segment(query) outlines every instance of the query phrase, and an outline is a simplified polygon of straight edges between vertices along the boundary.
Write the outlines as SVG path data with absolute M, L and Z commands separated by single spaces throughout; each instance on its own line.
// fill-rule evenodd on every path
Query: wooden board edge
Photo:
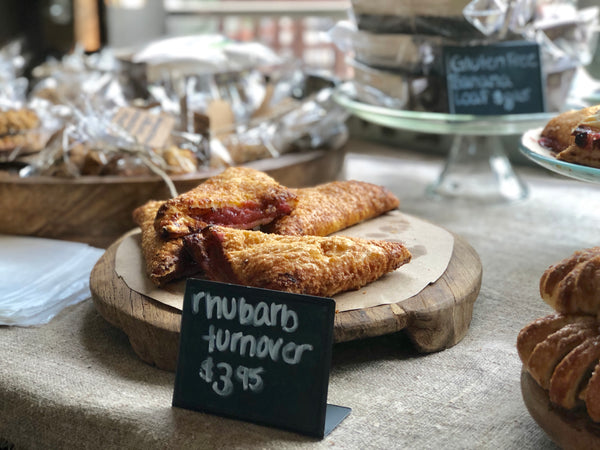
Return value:
M 481 287 L 483 270 L 479 256 L 465 239 L 455 234 L 455 245 L 450 264 L 446 271 L 435 283 L 428 286 L 416 296 L 400 303 L 408 316 L 407 324 L 404 330 L 418 350 L 425 353 L 439 351 L 454 346 L 462 340 L 468 331 L 472 317 L 473 309 Z M 446 297 L 446 301 L 440 303 L 436 302 L 434 307 L 427 303 L 428 296 L 434 296 L 437 289 L 451 291 L 455 295 Z M 456 283 L 455 279 L 462 273 L 465 278 L 462 283 Z M 458 290 L 459 285 L 463 287 Z
M 334 343 L 388 334 L 404 330 L 408 335 L 418 350 L 422 352 L 433 352 L 448 348 L 460 342 L 468 330 L 472 316 L 473 306 L 480 290 L 482 270 L 478 255 L 470 245 L 463 238 L 456 236 L 457 242 L 453 254 L 453 266 L 460 263 L 454 260 L 459 249 L 468 251 L 467 258 L 476 263 L 473 268 L 475 276 L 469 285 L 468 295 L 457 305 L 456 299 L 451 299 L 439 308 L 430 308 L 422 312 L 417 312 L 403 307 L 405 302 L 378 306 L 361 310 L 346 311 L 336 314 L 334 326 Z M 143 361 L 166 370 L 174 370 L 178 351 L 181 315 L 179 310 L 170 307 L 129 289 L 125 282 L 114 274 L 114 262 L 117 249 L 124 235 L 108 248 L 95 265 L 90 276 L 90 289 L 93 301 L 98 311 L 107 321 L 127 334 L 133 348 Z M 162 315 L 161 320 L 148 323 L 145 318 L 136 317 L 131 309 L 117 307 L 106 304 L 104 290 L 109 288 L 99 281 L 103 278 L 116 280 L 114 288 L 117 292 L 117 297 L 127 296 L 130 300 L 153 306 L 142 310 L 150 311 L 154 308 L 158 309 Z M 430 284 L 416 296 L 428 297 L 436 287 Z M 173 357 L 164 358 L 159 348 L 166 346 Z M 448 269 L 439 282 L 450 283 Z M 377 317 L 377 323 L 373 323 L 373 317 Z M 139 335 L 134 336 L 134 328 Z M 448 310 L 452 310 L 450 314 L 445 314 Z M 449 266 L 450 270 L 457 269 Z

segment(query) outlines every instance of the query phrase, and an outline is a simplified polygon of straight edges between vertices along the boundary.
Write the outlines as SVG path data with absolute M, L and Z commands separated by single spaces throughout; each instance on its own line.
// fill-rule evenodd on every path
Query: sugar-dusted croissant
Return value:
M 245 167 L 232 167 L 213 177 L 191 190 L 165 202 L 158 210 L 154 225 L 157 232 L 162 238 L 175 238 L 199 231 L 208 224 L 220 224 L 243 229 L 249 229 L 268 223 L 277 218 L 290 213 L 297 203 L 296 195 L 289 189 L 281 185 L 265 173 Z
M 555 314 L 536 320 L 523 328 L 517 341 L 517 348 L 525 368 L 541 387 L 548 390 L 550 401 L 566 409 L 573 409 L 583 402 L 591 419 L 600 423 L 600 324 L 595 317 L 587 315 L 574 315 Z
M 207 278 L 218 281 L 290 292 L 330 297 L 340 292 L 357 289 L 371 282 L 409 262 L 412 254 L 401 243 L 344 237 L 292 236 L 269 234 L 258 231 L 241 230 L 212 225 L 205 228 L 201 232 L 184 238 L 185 246 L 202 267 Z
M 201 269 L 190 256 L 184 250 L 182 237 L 169 240 L 162 239 L 156 232 L 154 228 L 154 220 L 159 207 L 165 202 L 159 201 L 150 201 L 145 204 L 135 209 L 133 213 L 134 220 L 141 230 L 141 241 L 142 250 L 146 266 L 146 271 L 150 279 L 156 284 L 160 286 L 179 278 L 198 273 Z
M 264 227 L 265 231 L 273 233 L 289 235 L 306 235 L 325 236 L 365 220 L 376 217 L 399 206 L 399 199 L 385 187 L 363 182 L 351 180 L 352 181 L 336 181 L 309 188 L 298 189 L 296 193 L 298 197 L 298 203 L 295 209 L 289 215 L 283 216 Z
M 540 293 L 543 299 L 558 312 L 569 314 L 591 314 L 596 315 L 600 310 L 600 246 L 577 251 L 570 256 L 551 266 L 545 271 L 540 280 Z

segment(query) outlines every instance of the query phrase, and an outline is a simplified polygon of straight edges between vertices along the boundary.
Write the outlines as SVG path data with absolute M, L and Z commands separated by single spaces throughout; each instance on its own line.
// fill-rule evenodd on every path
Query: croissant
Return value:
M 340 292 L 357 289 L 371 282 L 409 262 L 412 254 L 401 243 L 335 236 L 331 237 L 307 236 L 289 236 L 269 234 L 258 231 L 242 230 L 213 225 L 203 229 L 201 233 L 185 237 L 184 244 L 186 248 L 203 269 L 206 277 L 211 280 L 304 294 L 330 297 Z
M 159 207 L 165 202 L 159 201 L 150 201 L 145 204 L 137 208 L 133 212 L 133 218 L 135 222 L 141 229 L 141 244 L 146 267 L 146 271 L 150 279 L 156 284 L 160 286 L 179 278 L 198 273 L 201 269 L 190 256 L 184 250 L 182 237 L 170 240 L 164 240 L 157 234 L 154 228 L 154 220 Z
M 199 231 L 208 224 L 220 224 L 243 229 L 250 229 L 270 222 L 279 217 L 290 213 L 297 203 L 296 195 L 289 189 L 281 185 L 265 173 L 246 167 L 232 167 L 213 177 L 191 190 L 167 201 L 158 209 L 154 224 L 155 230 L 162 238 L 174 238 L 184 236 Z
M 336 181 L 309 188 L 298 189 L 296 193 L 298 198 L 298 203 L 296 207 L 290 214 L 277 219 L 262 229 L 267 232 L 289 235 L 306 235 L 325 236 L 365 220 L 376 217 L 399 206 L 399 199 L 386 188 L 369 183 L 350 180 L 352 181 Z
M 596 315 L 600 310 L 600 246 L 587 249 L 576 251 L 572 255 L 549 267 L 543 274 L 540 280 L 540 292 L 542 299 L 559 312 L 567 314 L 591 314 Z

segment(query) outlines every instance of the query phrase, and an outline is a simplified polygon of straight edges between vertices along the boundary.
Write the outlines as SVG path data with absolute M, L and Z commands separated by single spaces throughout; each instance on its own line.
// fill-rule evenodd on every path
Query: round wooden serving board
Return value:
M 533 418 L 558 446 L 566 450 L 583 450 L 600 448 L 600 424 L 594 423 L 583 409 L 568 411 L 550 403 L 548 392 L 539 386 L 525 369 L 521 374 L 521 389 L 525 405 Z
M 401 302 L 362 309 L 336 313 L 334 328 L 334 342 L 341 342 L 392 333 L 405 330 L 418 350 L 422 352 L 433 352 L 453 346 L 463 338 L 467 331 L 471 320 L 474 303 L 478 295 L 481 284 L 482 268 L 478 255 L 464 239 L 455 235 L 453 253 L 445 273 L 434 283 L 429 285 L 418 294 Z M 94 267 L 89 281 L 93 300 L 98 311 L 106 320 L 126 333 L 135 352 L 144 361 L 165 370 L 175 371 L 178 353 L 181 311 L 171 307 L 131 290 L 115 272 L 115 257 L 120 240 L 110 246 Z

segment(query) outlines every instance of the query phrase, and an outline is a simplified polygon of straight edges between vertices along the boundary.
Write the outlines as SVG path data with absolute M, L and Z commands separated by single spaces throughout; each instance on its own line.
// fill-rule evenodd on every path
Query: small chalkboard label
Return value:
M 173 397 L 173 406 L 210 413 L 276 427 L 322 438 L 349 414 L 350 408 L 326 404 L 330 369 L 335 305 L 333 299 L 302 295 L 188 278 L 183 305 L 179 355 Z
M 540 58 L 539 46 L 535 43 L 523 41 L 509 41 L 491 45 L 471 46 L 444 46 L 444 64 L 448 97 L 449 112 L 455 114 L 494 115 L 536 113 L 545 111 L 544 89 Z

